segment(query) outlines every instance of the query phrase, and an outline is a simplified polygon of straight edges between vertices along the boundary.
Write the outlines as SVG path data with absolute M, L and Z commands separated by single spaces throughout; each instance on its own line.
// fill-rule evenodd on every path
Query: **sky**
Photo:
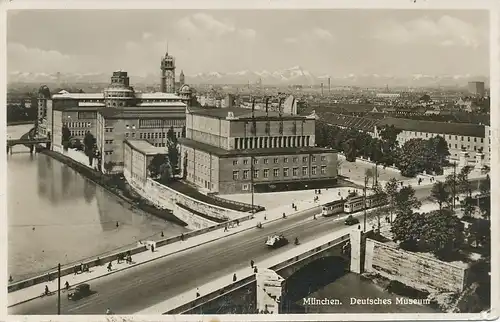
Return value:
M 111 72 L 118 69 L 126 70 L 132 75 L 143 75 L 159 73 L 160 59 L 167 51 L 176 58 L 178 73 L 182 69 L 186 75 L 212 71 L 235 72 L 244 70 L 272 72 L 298 65 L 316 75 L 338 76 L 368 74 L 407 76 L 416 74 L 489 76 L 489 12 L 477 10 L 389 10 L 360 9 L 324 10 L 206 10 L 202 11 L 180 10 L 57 10 L 9 11 L 7 17 L 7 60 L 8 72 L 63 73 L 76 73 Z

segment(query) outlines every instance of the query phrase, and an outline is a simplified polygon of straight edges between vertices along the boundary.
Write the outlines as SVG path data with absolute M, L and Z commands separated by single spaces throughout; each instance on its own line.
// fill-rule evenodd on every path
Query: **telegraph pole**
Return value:
M 60 315 L 61 313 L 61 265 L 59 262 L 58 267 L 58 307 L 58 313 L 56 314 Z
M 454 161 L 453 164 L 453 184 L 452 195 L 453 199 L 452 204 L 452 208 L 453 212 L 455 209 L 456 191 L 456 161 Z
M 252 209 L 251 210 L 253 216 L 255 212 L 254 203 L 254 156 L 251 156 L 251 205 Z

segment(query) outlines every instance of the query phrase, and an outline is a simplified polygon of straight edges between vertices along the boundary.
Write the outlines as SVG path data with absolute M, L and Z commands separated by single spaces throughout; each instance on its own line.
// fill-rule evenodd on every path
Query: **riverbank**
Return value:
M 176 217 L 175 217 L 171 211 L 163 209 L 159 209 L 152 205 L 146 200 L 131 191 L 125 181 L 117 176 L 111 176 L 103 174 L 95 170 L 89 168 L 72 159 L 57 152 L 46 149 L 41 149 L 39 153 L 46 155 L 68 166 L 89 180 L 105 189 L 114 196 L 115 196 L 120 203 L 126 203 L 133 210 L 138 210 L 157 217 L 174 223 L 184 227 L 188 225 Z
M 33 124 L 36 122 L 33 120 L 31 121 L 13 121 L 7 122 L 7 126 L 24 125 Z

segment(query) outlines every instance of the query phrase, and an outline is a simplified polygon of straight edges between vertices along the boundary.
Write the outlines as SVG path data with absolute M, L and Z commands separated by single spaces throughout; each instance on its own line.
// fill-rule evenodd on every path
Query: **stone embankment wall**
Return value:
M 125 178 L 130 185 L 140 196 L 149 201 L 160 208 L 173 210 L 175 216 L 181 217 L 185 217 L 185 213 L 175 213 L 180 209 L 175 205 L 179 203 L 195 211 L 206 214 L 207 216 L 217 218 L 223 220 L 234 220 L 248 214 L 208 204 L 190 197 L 186 195 L 182 194 L 175 190 L 159 183 L 149 178 L 144 183 L 134 179 L 130 175 L 130 173 L 124 168 L 124 174 Z M 200 226 L 206 224 L 206 219 L 192 213 L 192 217 L 190 221 L 196 220 Z M 188 221 L 181 219 L 187 223 Z
M 461 292 L 466 286 L 467 275 L 468 271 L 466 267 L 462 267 L 441 261 L 437 259 L 399 249 L 371 239 L 367 239 L 366 246 L 365 271 L 371 273 L 375 273 L 391 280 L 396 280 L 406 285 L 419 290 L 434 291 Z
M 174 206 L 173 212 L 176 217 L 183 221 L 187 224 L 189 229 L 195 229 L 195 230 L 207 228 L 211 226 L 217 225 L 217 223 L 201 217 L 194 214 L 188 210 L 177 205 Z

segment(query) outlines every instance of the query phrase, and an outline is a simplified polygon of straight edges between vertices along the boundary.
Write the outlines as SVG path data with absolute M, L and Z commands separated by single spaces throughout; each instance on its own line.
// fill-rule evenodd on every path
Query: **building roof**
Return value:
M 104 107 L 105 105 L 105 103 L 87 102 L 78 102 L 78 106 L 81 107 Z
M 128 139 L 124 141 L 134 149 L 146 155 L 166 154 L 167 152 L 167 148 L 163 147 L 156 147 L 148 142 L 144 140 L 128 140 Z
M 465 123 L 453 123 L 430 121 L 426 121 L 400 118 L 387 118 L 379 120 L 379 126 L 392 125 L 399 129 L 409 131 L 424 132 L 440 134 L 457 135 L 477 137 L 485 137 L 485 132 L 484 125 Z
M 156 107 L 152 108 L 140 107 L 107 107 L 99 109 L 98 112 L 100 114 L 106 119 L 127 119 L 148 118 L 163 119 L 161 118 L 178 119 L 185 119 L 185 107 L 179 106 L 178 108 L 174 108 L 170 107 L 166 108 Z
M 145 102 L 137 103 L 136 106 L 141 107 L 164 107 L 162 106 L 169 107 L 186 107 L 186 104 L 180 101 L 174 101 L 172 102 Z
M 58 93 L 53 95 L 52 94 L 52 99 L 78 99 L 82 100 L 87 99 L 104 99 L 104 94 L 102 93 L 70 93 L 66 91 L 62 91 Z
M 259 156 L 290 155 L 308 153 L 335 153 L 338 151 L 331 149 L 316 147 L 301 147 L 279 148 L 256 149 L 234 150 L 227 150 L 190 139 L 186 138 L 179 138 L 179 143 L 182 145 L 216 155 L 220 157 L 227 157 L 250 156 Z
M 331 113 L 325 113 L 321 116 L 321 120 L 329 124 L 344 127 L 354 128 L 354 129 L 367 132 L 373 132 L 374 128 L 377 124 L 379 120 L 377 119 L 358 117 L 354 116 L 337 114 Z
M 152 93 L 136 93 L 135 96 L 136 98 L 141 99 L 159 99 L 178 100 L 182 100 L 180 99 L 182 98 L 177 95 L 172 93 L 154 92 Z
M 252 110 L 247 108 L 202 108 L 200 109 L 189 109 L 187 113 L 198 115 L 216 118 L 221 119 L 227 119 L 231 112 L 234 119 L 252 119 Z M 269 110 L 268 114 L 266 114 L 265 110 L 255 109 L 254 114 L 255 118 L 279 118 L 279 112 Z M 303 119 L 309 116 L 304 116 L 287 114 L 283 114 L 282 119 Z

